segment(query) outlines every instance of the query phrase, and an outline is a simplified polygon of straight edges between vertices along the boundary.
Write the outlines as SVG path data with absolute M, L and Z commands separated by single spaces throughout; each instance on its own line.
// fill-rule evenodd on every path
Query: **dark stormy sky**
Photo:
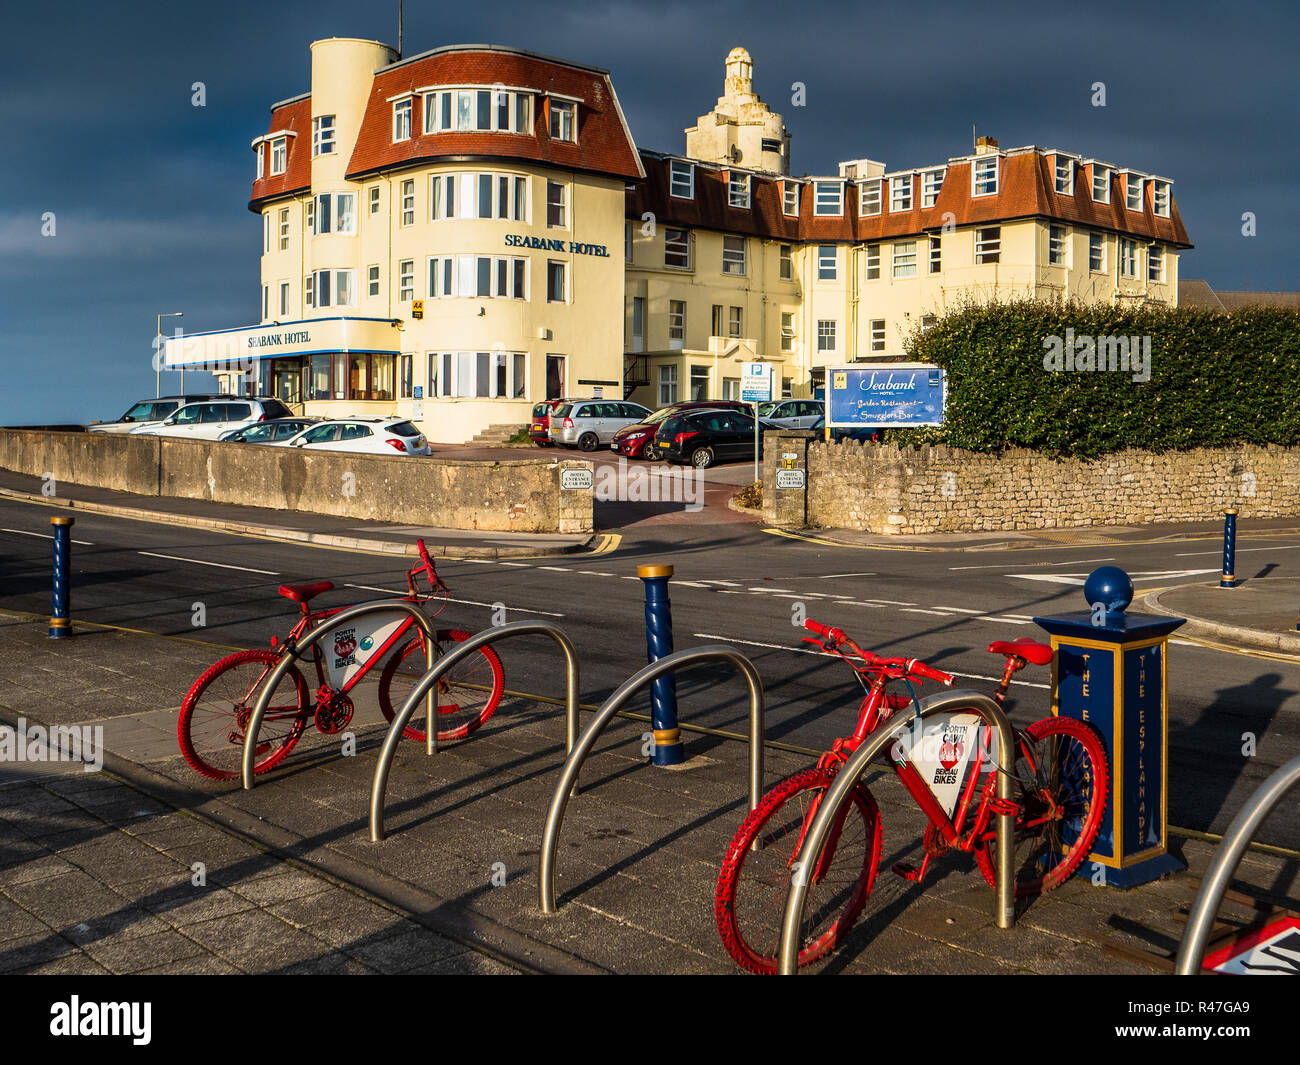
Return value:
M 1292 2 L 1117 4 L 979 3 L 677 2 L 444 4 L 409 0 L 405 13 L 405 54 L 455 42 L 511 45 L 609 68 L 638 146 L 681 152 L 683 132 L 721 93 L 723 57 L 739 43 L 754 56 L 757 92 L 788 120 L 796 173 L 833 173 L 838 160 L 867 156 L 897 168 L 937 163 L 970 150 L 972 122 L 1006 146 L 1059 147 L 1169 177 L 1195 249 L 1182 258 L 1182 275 L 1225 289 L 1296 290 L 1300 208 L 1297 197 L 1300 6 Z M 308 89 L 309 42 L 333 35 L 396 41 L 397 0 L 105 4 L 4 1 L 0 11 L 0 255 L 0 425 L 117 416 L 132 400 L 153 395 L 152 347 L 156 313 L 181 310 L 187 332 L 248 325 L 258 320 L 260 226 L 246 208 L 253 165 L 249 140 L 266 130 L 269 104 Z M 791 107 L 792 83 L 806 84 L 806 107 Z M 191 106 L 191 84 L 206 86 L 206 107 Z M 1106 85 L 1107 107 L 1093 107 L 1091 86 Z M 1257 236 L 1243 237 L 1241 215 L 1256 215 Z M 56 235 L 41 236 L 44 213 L 54 212 Z

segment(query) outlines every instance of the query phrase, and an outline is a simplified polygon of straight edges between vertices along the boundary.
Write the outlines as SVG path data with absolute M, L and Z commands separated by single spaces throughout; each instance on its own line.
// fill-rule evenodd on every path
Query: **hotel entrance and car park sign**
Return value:
M 871 428 L 917 426 L 936 426 L 942 424 L 946 395 L 946 375 L 940 367 L 916 363 L 897 363 L 827 367 L 827 425 L 836 428 Z

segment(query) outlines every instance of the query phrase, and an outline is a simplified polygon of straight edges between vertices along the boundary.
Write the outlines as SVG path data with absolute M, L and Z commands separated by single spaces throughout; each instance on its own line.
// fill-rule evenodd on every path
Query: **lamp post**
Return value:
M 183 312 L 170 312 L 157 315 L 157 342 L 155 362 L 156 376 L 156 391 L 155 398 L 160 398 L 160 388 L 161 368 L 163 353 L 163 344 L 161 330 L 161 317 L 183 317 Z M 182 367 L 181 374 L 181 391 L 184 392 L 184 371 Z

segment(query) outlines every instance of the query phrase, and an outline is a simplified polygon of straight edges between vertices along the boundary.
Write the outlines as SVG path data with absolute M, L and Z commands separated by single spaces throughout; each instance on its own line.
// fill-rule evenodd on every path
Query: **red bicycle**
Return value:
M 866 784 L 856 784 L 837 816 L 814 868 L 806 870 L 800 858 L 807 830 L 838 770 L 866 738 L 918 698 L 912 686 L 930 680 L 950 686 L 954 678 L 915 659 L 882 658 L 862 649 L 842 631 L 807 620 L 804 625 L 817 636 L 803 638 L 851 665 L 865 692 L 855 733 L 835 740 L 813 769 L 794 774 L 771 789 L 742 823 L 725 854 L 715 894 L 715 918 L 726 949 L 741 967 L 756 973 L 775 973 L 786 900 L 793 876 L 807 877 L 808 890 L 799 960 L 801 966 L 824 956 L 842 940 L 863 910 L 875 878 L 881 852 L 882 830 L 879 808 Z M 1088 723 L 1055 716 L 1016 730 L 1015 795 L 1015 894 L 1022 899 L 1055 888 L 1074 873 L 1098 836 L 1110 772 L 1101 738 Z M 898 778 L 929 820 L 924 836 L 924 858 L 919 868 L 900 862 L 893 872 L 919 883 L 932 859 L 954 849 L 972 852 L 988 884 L 995 887 L 995 814 L 1003 812 L 996 795 L 995 731 L 977 712 L 957 709 L 904 730 L 889 754 Z M 1052 659 L 1051 647 L 1026 638 L 990 644 L 988 651 L 1006 656 L 1006 667 L 994 697 L 1002 705 L 1012 677 L 1028 663 L 1045 664 Z M 893 681 L 904 681 L 910 696 L 886 693 L 885 686 Z
M 317 680 L 314 695 L 296 664 L 288 669 L 272 696 L 259 733 L 255 771 L 260 774 L 279 764 L 299 740 L 310 720 L 324 734 L 340 733 L 351 721 L 355 708 L 350 692 L 382 661 L 377 693 L 380 710 L 390 723 L 427 668 L 425 635 L 410 614 L 393 610 L 363 617 L 310 648 Z M 242 650 L 217 661 L 192 685 L 181 707 L 178 724 L 179 747 L 189 766 L 208 779 L 229 780 L 240 776 L 246 730 L 263 684 L 286 650 L 273 636 L 270 650 Z M 505 687 L 502 664 L 493 648 L 485 646 L 439 680 L 437 689 L 439 742 L 464 739 L 488 720 L 499 704 Z M 347 607 L 311 611 L 311 599 L 335 587 L 329 580 L 304 584 L 280 586 L 279 593 L 300 605 L 301 616 L 287 637 L 290 645 Z M 441 614 L 448 593 L 422 540 L 417 541 L 420 560 L 407 572 L 408 602 L 424 605 L 441 598 L 442 602 L 429 616 Z M 466 640 L 473 634 L 460 629 L 435 629 L 434 658 L 440 657 L 445 646 Z M 409 739 L 425 741 L 424 718 L 416 714 L 402 733 Z M 422 576 L 428 584 L 427 592 L 416 584 Z

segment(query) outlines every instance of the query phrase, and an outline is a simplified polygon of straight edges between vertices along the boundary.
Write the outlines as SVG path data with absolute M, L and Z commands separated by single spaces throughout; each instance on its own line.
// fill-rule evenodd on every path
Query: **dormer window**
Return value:
M 750 208 L 750 174 L 737 174 L 733 172 L 728 175 L 728 195 L 729 205 L 734 208 L 746 209 Z
M 815 216 L 841 216 L 843 212 L 843 183 L 839 181 L 815 181 L 814 185 L 815 195 L 814 212 Z
M 972 169 L 972 196 L 996 195 L 998 191 L 998 156 L 995 155 L 976 159 Z
M 278 137 L 271 142 L 271 157 L 270 170 L 271 176 L 277 176 L 285 173 L 287 157 L 287 137 Z
M 859 213 L 864 216 L 878 215 L 881 211 L 881 182 L 878 178 L 863 183 L 860 187 L 860 200 Z
M 783 212 L 786 216 L 797 217 L 799 213 L 799 183 L 787 180 L 783 185 Z
M 412 98 L 407 97 L 396 101 L 393 105 L 393 134 L 392 138 L 394 143 L 410 140 L 411 132 Z
M 694 164 L 675 160 L 670 162 L 670 193 L 672 197 L 689 200 L 694 198 Z
M 1141 176 L 1129 173 L 1126 177 L 1126 208 L 1131 211 L 1141 211 L 1143 207 L 1143 180 Z
M 1055 161 L 1055 191 L 1062 195 L 1073 195 L 1073 161 L 1068 158 L 1062 158 L 1058 156 Z
M 313 158 L 323 155 L 334 154 L 335 150 L 335 115 L 324 115 L 313 118 Z
M 1092 197 L 1095 203 L 1110 204 L 1110 170 L 1106 167 L 1094 164 L 1092 175 Z
M 531 93 L 526 91 L 466 88 L 431 91 L 423 93 L 424 109 L 423 130 L 425 134 L 452 132 L 495 132 L 531 135 Z
M 551 99 L 549 109 L 549 135 L 551 139 L 569 142 L 576 142 L 576 106 L 573 102 L 561 100 Z
M 911 174 L 892 177 L 890 181 L 890 192 L 891 212 L 911 211 L 913 201 L 913 178 Z
M 1153 181 L 1153 196 L 1154 212 L 1158 217 L 1170 217 L 1170 183 L 1161 181 Z
M 943 167 L 922 172 L 922 207 L 926 208 L 934 206 L 942 186 L 946 171 Z

